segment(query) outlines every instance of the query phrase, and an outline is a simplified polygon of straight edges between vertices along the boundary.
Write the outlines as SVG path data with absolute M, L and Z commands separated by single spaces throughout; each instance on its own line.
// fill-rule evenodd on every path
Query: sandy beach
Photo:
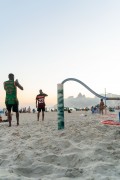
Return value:
M 102 120 L 113 119 L 117 119 L 116 112 L 114 114 L 109 112 L 105 115 L 95 114 L 91 114 L 91 111 L 85 112 L 78 111 L 70 113 L 65 112 L 65 130 L 58 130 L 57 117 L 57 112 L 45 112 L 45 121 L 37 121 L 37 115 L 32 113 L 20 113 L 20 125 L 16 126 L 15 116 L 13 113 L 12 127 L 8 127 L 8 122 L 0 123 L 0 180 L 69 180 L 73 179 L 80 180 L 120 180 L 120 126 L 105 125 L 101 123 Z M 6 117 L 2 115 L 3 119 L 6 119 Z

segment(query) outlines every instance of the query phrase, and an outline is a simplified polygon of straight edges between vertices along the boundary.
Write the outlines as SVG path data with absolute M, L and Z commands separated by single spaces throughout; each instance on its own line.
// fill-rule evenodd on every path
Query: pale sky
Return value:
M 29 106 L 35 106 L 35 97 L 39 92 L 39 88 L 49 95 L 46 98 L 46 105 L 51 106 L 57 104 L 57 84 L 62 82 L 65 78 L 75 78 L 80 80 L 86 84 L 97 93 L 100 94 L 105 92 L 105 87 L 107 93 L 112 93 L 120 95 L 120 87 L 119 83 L 120 65 L 119 66 L 120 58 L 120 0 L 0 0 L 0 64 L 1 69 L 0 88 L 0 107 L 4 107 L 5 92 L 3 88 L 3 82 L 8 80 L 8 74 L 12 72 L 24 88 L 24 91 L 18 90 L 18 96 L 20 103 L 20 107 Z M 69 81 L 64 84 L 64 97 L 72 96 L 76 97 L 80 93 L 81 93 L 88 97 L 95 97 L 90 92 L 77 82 Z

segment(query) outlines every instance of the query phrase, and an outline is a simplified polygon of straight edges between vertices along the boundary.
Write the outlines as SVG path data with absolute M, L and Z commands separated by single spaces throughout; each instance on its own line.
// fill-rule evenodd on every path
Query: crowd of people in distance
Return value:
M 37 111 L 33 108 L 31 111 L 30 105 L 27 109 L 26 107 L 20 109 L 19 112 L 22 113 L 31 113 L 31 112 L 35 113 Z

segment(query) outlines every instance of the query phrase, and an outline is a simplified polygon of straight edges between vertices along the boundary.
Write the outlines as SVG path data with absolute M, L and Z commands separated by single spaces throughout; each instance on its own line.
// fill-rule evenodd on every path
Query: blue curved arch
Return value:
M 79 83 L 85 87 L 86 88 L 92 93 L 96 96 L 102 99 L 109 100 L 120 100 L 120 97 L 108 97 L 102 96 L 97 93 L 87 86 L 86 84 L 79 80 L 75 78 L 68 78 L 64 80 L 64 82 L 63 80 L 61 84 L 63 84 L 68 81 L 72 81 L 70 80 L 75 81 Z

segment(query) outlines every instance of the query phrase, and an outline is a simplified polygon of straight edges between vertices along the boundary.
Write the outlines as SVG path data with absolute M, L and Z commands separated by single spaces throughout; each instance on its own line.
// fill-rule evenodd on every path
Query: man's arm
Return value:
M 5 83 L 6 82 L 3 83 L 4 89 L 5 90 L 6 90 Z
M 36 109 L 37 107 L 37 96 L 36 98 Z
M 23 88 L 19 83 L 17 79 L 15 82 L 15 87 L 16 85 L 19 89 L 23 90 Z
M 44 93 L 41 95 L 47 96 L 48 96 L 48 95 Z

